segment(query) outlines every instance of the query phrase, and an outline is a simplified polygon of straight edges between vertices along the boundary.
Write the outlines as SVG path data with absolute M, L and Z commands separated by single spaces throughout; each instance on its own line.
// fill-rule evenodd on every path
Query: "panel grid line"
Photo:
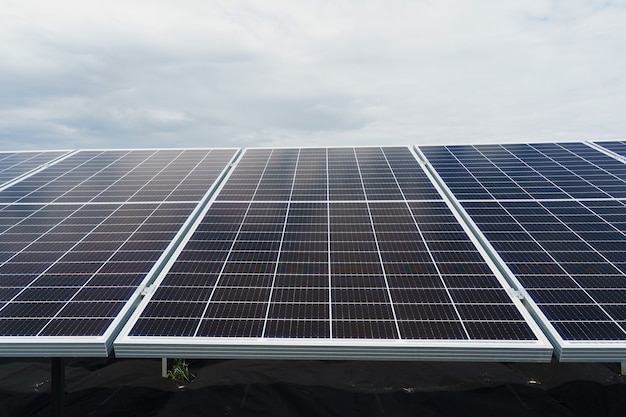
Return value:
M 109 256 L 84 284 L 77 289 L 72 297 L 66 302 L 64 306 L 59 309 L 56 314 L 50 317 L 49 321 L 39 332 L 37 336 L 41 335 L 46 330 L 53 320 L 60 316 L 71 302 L 73 302 L 78 295 L 83 289 L 87 288 L 97 274 L 118 254 L 120 250 L 126 243 L 130 242 L 135 235 L 160 208 L 158 204 L 151 212 L 144 217 L 144 218 L 127 237 L 126 239 L 119 243 L 117 248 L 111 252 Z M 121 205 L 99 224 L 100 225 L 115 214 L 120 209 L 127 205 L 131 205 L 134 203 L 119 204 Z M 177 158 L 171 159 L 169 163 L 165 165 L 159 172 L 152 177 L 155 178 L 158 174 L 162 172 L 176 160 L 180 155 Z M 173 188 L 168 195 L 169 196 L 185 179 L 181 179 L 175 188 Z M 133 193 L 129 198 L 129 200 L 141 191 L 141 187 Z M 73 247 L 65 253 L 69 253 L 82 241 L 78 241 Z M 65 255 L 65 254 L 58 258 L 61 260 Z M 208 156 L 208 152 L 203 159 L 203 160 Z M 89 232 L 85 237 L 85 238 L 89 236 Z M 194 168 L 198 166 L 197 163 Z
M 570 154 L 582 159 L 586 162 L 595 167 L 599 170 L 626 184 L 626 181 L 622 178 L 618 176 L 606 169 L 588 159 L 581 156 L 572 151 L 572 150 L 565 147 L 561 144 L 557 144 L 559 147 Z M 602 191 L 600 188 L 594 185 L 594 186 Z M 620 162 L 624 163 L 625 162 L 620 160 Z M 594 148 L 589 147 L 592 149 Z M 617 158 L 612 158 L 615 159 Z
M 538 171 L 533 167 L 514 154 L 508 149 L 505 146 L 499 145 L 501 149 L 502 149 L 533 171 L 534 173 L 547 181 L 566 195 L 570 198 L 573 198 L 569 193 L 550 179 L 546 177 Z M 473 148 L 479 153 L 487 160 L 489 161 L 491 165 L 504 175 L 521 189 L 525 192 L 527 192 L 524 186 L 520 185 L 520 183 L 503 169 L 501 168 L 486 155 L 476 146 Z M 533 199 L 532 195 L 528 194 L 530 199 Z
M 61 261 L 60 260 L 82 242 L 95 230 L 111 217 L 117 211 L 121 208 L 121 205 L 112 211 L 97 224 L 91 228 L 91 230 L 73 244 L 71 248 L 64 252 L 65 253 L 48 265 L 48 267 L 29 283 L 22 288 L 18 293 L 7 302 L 4 306 L 0 307 L 0 311 L 4 310 L 7 306 L 22 294 L 23 292 L 32 287 L 35 282 L 48 271 Z M 32 242 L 29 246 L 35 243 L 45 236 L 50 233 L 65 220 L 77 213 L 83 208 L 87 206 L 87 204 L 82 204 L 68 216 L 41 235 L 41 237 Z M 19 252 L 20 254 L 26 250 L 24 249 Z
M 90 198 L 88 202 L 91 202 L 120 182 L 127 177 L 136 170 L 137 170 L 151 158 L 159 152 L 155 150 L 152 154 L 136 165 L 121 176 L 102 190 L 97 194 Z M 79 187 L 83 184 L 96 176 L 117 162 L 130 154 L 132 152 L 128 152 L 128 153 L 122 156 L 115 161 L 110 164 L 94 174 L 75 186 L 59 197 L 60 198 L 74 190 Z M 162 168 L 159 172 L 161 172 L 174 161 L 172 159 L 167 165 Z M 132 194 L 136 195 L 139 190 Z M 132 196 L 127 199 L 129 201 Z
M 590 182 L 587 179 L 573 171 L 572 170 L 548 155 L 544 152 L 531 145 L 532 148 L 553 162 L 588 184 L 588 186 L 597 190 L 601 192 L 606 195 L 606 198 L 613 198 L 601 189 Z M 584 161 L 591 164 L 591 163 L 584 158 L 578 155 L 572 153 L 568 150 L 562 147 L 561 145 L 557 144 L 560 148 L 574 155 Z M 611 173 L 604 171 L 608 174 L 612 176 Z
M 291 203 L 291 196 L 292 196 L 298 168 L 298 163 L 300 156 L 300 148 L 298 151 L 293 173 L 293 176 L 290 189 L 289 199 L 287 203 L 286 211 L 281 232 L 281 236 L 274 268 L 268 301 L 268 303 L 265 314 L 261 335 L 261 337 L 265 337 L 268 319 L 272 305 L 272 297 L 273 297 L 277 274 L 280 262 L 282 249 L 284 241 L 286 228 L 288 222 Z
M 47 324 L 40 330 L 36 336 L 41 335 L 50 325 L 65 309 L 71 302 L 73 302 L 80 292 L 89 286 L 89 284 L 94 278 L 105 266 L 119 251 L 122 246 L 131 240 L 131 239 L 146 222 L 148 218 L 158 210 L 157 206 L 135 229 L 109 256 L 91 276 L 79 289 L 75 290 L 74 294 L 70 299 L 66 301 L 64 306 L 59 309 L 55 315 L 51 316 Z M 116 210 L 112 211 L 110 215 L 101 222 L 98 226 L 102 225 L 107 220 L 113 216 L 118 211 L 125 206 L 121 204 Z M 70 249 L 65 253 L 69 253 L 85 239 L 79 241 Z M 90 234 L 85 234 L 86 239 Z M 58 259 L 61 260 L 62 256 Z
M 240 223 L 236 234 L 231 243 L 228 254 L 225 260 L 222 264 L 221 268 L 216 281 L 212 288 L 211 292 L 206 301 L 205 306 L 200 316 L 201 318 L 194 331 L 192 336 L 196 337 L 203 323 L 203 319 L 205 318 L 213 297 L 222 277 L 228 261 L 229 260 L 238 237 L 243 227 L 246 218 L 252 206 L 254 199 L 270 161 L 273 151 L 273 149 L 268 156 L 263 169 L 255 187 L 253 194 L 248 202 L 246 210 L 241 222 Z
M 405 205 L 413 221 L 422 241 L 428 252 L 430 259 L 436 270 L 439 278 L 452 305 L 456 315 L 460 323 L 467 338 L 472 339 L 463 320 L 456 303 L 443 277 L 440 269 L 433 255 L 429 245 L 421 229 L 409 204 L 404 197 L 403 191 L 401 190 Z M 395 174 L 392 169 L 393 178 L 397 181 Z M 383 155 L 389 165 L 389 162 L 384 152 Z M 389 294 L 390 298 L 391 294 Z
M 164 202 L 173 194 L 178 190 L 178 189 L 185 181 L 200 165 L 204 161 L 208 158 L 212 151 L 213 150 L 209 150 L 204 156 L 201 160 L 196 163 L 193 168 L 189 169 L 186 175 L 181 179 L 178 182 L 174 187 L 171 187 L 167 195 L 163 198 Z M 176 157 L 172 159 L 157 172 L 153 175 L 151 179 L 133 193 L 127 200 L 128 202 L 137 195 L 154 180 L 177 160 L 182 157 L 184 151 L 181 151 Z M 149 157 L 145 159 L 142 163 L 137 166 L 138 167 L 142 164 L 148 161 L 148 159 L 154 155 L 154 154 Z
M 542 248 L 542 249 L 562 271 L 571 280 L 576 284 L 578 288 L 584 292 L 593 302 L 593 303 L 605 313 L 608 319 L 618 326 L 622 332 L 626 333 L 619 325 L 616 321 L 591 294 L 589 294 L 588 290 L 583 286 L 563 267 L 559 261 L 555 259 L 553 255 L 538 241 L 534 237 L 523 224 L 519 223 L 515 217 L 511 214 L 507 208 L 498 203 L 500 207 L 506 211 L 515 221 L 533 240 L 535 244 Z M 558 217 L 553 215 L 554 218 L 571 232 L 580 238 L 580 236 Z M 587 244 L 592 250 L 594 252 L 600 256 L 612 265 L 602 254 L 595 250 L 592 246 Z M 552 214 L 550 210 L 546 208 L 538 201 L 538 204 Z M 582 238 L 581 241 L 585 242 Z
M 40 152 L 17 152 L 5 153 L 6 156 L 0 159 L 0 189 L 23 176 L 53 161 L 67 153 L 62 151 L 44 151 Z M 23 155 L 28 155 L 26 158 L 18 159 Z
M 365 202 L 369 217 L 371 230 L 373 234 L 378 256 L 379 262 L 382 269 L 382 273 L 384 278 L 387 295 L 389 298 L 390 302 L 389 302 L 392 313 L 396 331 L 399 339 L 403 339 L 399 326 L 392 295 L 390 290 L 386 272 L 385 263 L 383 260 L 381 253 L 376 230 L 374 224 L 371 212 L 370 204 L 367 195 L 357 154 L 354 147 L 353 150 L 360 179 L 362 188 L 366 198 Z
M 16 202 L 18 202 L 51 184 L 61 178 L 72 173 L 72 171 L 76 170 L 81 167 L 87 164 L 95 159 L 99 156 L 104 154 L 104 152 L 101 152 L 89 159 L 84 161 L 63 174 L 52 179 L 47 182 L 39 187 L 19 198 Z M 78 184 L 74 186 L 69 190 L 66 191 L 52 201 L 57 200 L 61 198 L 69 192 L 74 189 L 78 186 L 107 168 L 130 153 L 130 151 L 128 151 L 117 159 L 101 169 L 89 177 L 85 179 Z
M 329 301 L 328 306 L 329 324 L 329 336 L 332 340 L 334 336 L 333 331 L 333 314 L 332 279 L 331 234 L 331 220 L 330 197 L 329 161 L 328 154 L 328 150 L 326 147 L 325 152 L 325 169 L 326 191 L 327 232 L 327 246 L 328 288 L 328 297 Z
M 496 200 L 496 198 L 490 190 L 486 187 L 484 185 L 476 176 L 454 153 L 450 151 L 448 147 L 444 147 L 448 152 L 466 171 L 483 189 L 484 191 L 490 195 L 493 200 Z M 477 200 L 480 201 L 484 201 L 482 200 Z

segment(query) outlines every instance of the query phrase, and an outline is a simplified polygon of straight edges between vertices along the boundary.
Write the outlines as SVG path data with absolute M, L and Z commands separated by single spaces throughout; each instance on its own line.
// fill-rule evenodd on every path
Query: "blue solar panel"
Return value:
M 562 358 L 574 357 L 577 348 L 585 355 L 598 358 L 619 357 L 626 347 L 626 323 L 621 311 L 626 302 L 626 200 L 626 164 L 582 143 L 420 147 L 421 151 L 473 221 L 531 299 L 556 336 Z M 614 345 L 596 347 L 592 344 L 574 346 L 568 342 L 583 342 L 614 341 Z
M 68 153 L 64 151 L 25 151 L 23 152 L 0 152 L 0 187 L 34 170 L 52 162 Z
M 107 354 L 115 326 L 121 325 L 124 313 L 131 308 L 130 301 L 138 297 L 141 286 L 152 278 L 151 272 L 166 250 L 170 250 L 173 241 L 198 205 L 235 155 L 236 150 L 143 150 L 139 151 L 81 151 L 0 191 L 0 244 L 0 354 L 5 355 L 98 355 Z
M 485 199 L 508 200 L 512 199 L 607 198 L 626 198 L 626 165 L 602 153 L 583 144 L 562 144 L 498 145 L 431 147 L 421 147 L 422 151 L 433 165 L 441 177 L 459 200 L 480 200 Z
M 5 189 L 0 195 L 0 203 L 72 203 L 181 201 L 198 201 L 206 191 L 206 178 L 215 178 L 221 173 L 225 163 L 232 157 L 233 152 L 229 150 L 215 150 L 210 153 L 196 150 L 122 150 L 118 151 L 81 151 L 41 172 Z
M 626 141 L 607 141 L 605 142 L 596 142 L 595 145 L 600 146 L 605 149 L 610 151 L 622 157 L 626 158 Z

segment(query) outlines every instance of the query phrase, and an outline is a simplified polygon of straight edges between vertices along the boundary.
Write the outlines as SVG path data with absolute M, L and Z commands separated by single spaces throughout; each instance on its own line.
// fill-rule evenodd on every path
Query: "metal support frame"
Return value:
M 626 361 L 623 361 L 619 364 L 621 364 L 621 370 L 620 374 L 621 376 L 625 376 L 626 374 Z
M 168 359 L 166 358 L 162 358 L 162 376 L 163 378 L 167 378 L 168 370 Z
M 65 415 L 65 367 L 64 358 L 57 357 L 59 358 L 51 358 L 51 393 L 52 415 L 56 417 L 61 417 Z

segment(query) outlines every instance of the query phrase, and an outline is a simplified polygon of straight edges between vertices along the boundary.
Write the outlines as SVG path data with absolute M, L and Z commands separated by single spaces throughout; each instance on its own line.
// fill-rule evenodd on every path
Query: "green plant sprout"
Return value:
M 176 358 L 173 362 L 172 369 L 168 370 L 167 377 L 174 380 L 190 382 L 196 376 L 191 372 L 190 372 L 188 363 L 184 359 Z

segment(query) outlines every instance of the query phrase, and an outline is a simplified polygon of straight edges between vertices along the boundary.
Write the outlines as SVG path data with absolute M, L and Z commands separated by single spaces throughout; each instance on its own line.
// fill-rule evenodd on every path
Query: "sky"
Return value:
M 98 148 L 444 144 L 576 140 L 626 139 L 626 1 L 548 0 L 503 1 L 427 0 L 212 1 L 208 0 L 56 1 L 3 0 L 0 10 L 0 150 Z

